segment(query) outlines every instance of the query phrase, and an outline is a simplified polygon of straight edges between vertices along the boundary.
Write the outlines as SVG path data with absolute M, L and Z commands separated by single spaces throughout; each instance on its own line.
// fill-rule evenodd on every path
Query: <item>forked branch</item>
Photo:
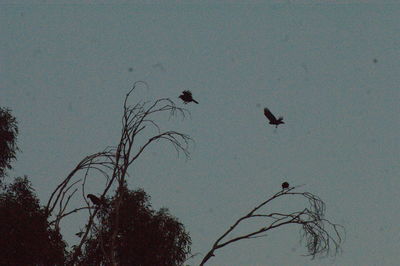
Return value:
M 240 218 L 226 231 L 217 239 L 202 260 L 200 265 L 204 265 L 211 257 L 215 256 L 215 251 L 225 246 L 244 239 L 250 239 L 264 236 L 267 231 L 289 224 L 301 225 L 302 240 L 305 240 L 308 253 L 306 255 L 314 257 L 318 255 L 327 255 L 332 252 L 336 255 L 340 250 L 340 246 L 342 241 L 342 237 L 339 230 L 344 228 L 341 225 L 335 224 L 324 218 L 325 212 L 325 203 L 317 196 L 308 192 L 295 192 L 296 186 L 288 189 L 283 189 L 253 208 L 250 212 Z M 299 197 L 307 200 L 308 206 L 300 211 L 288 213 L 282 213 L 274 212 L 268 213 L 262 210 L 267 204 L 277 199 L 290 196 Z M 257 219 L 264 219 L 264 225 L 249 232 L 227 240 L 227 236 L 236 229 L 239 225 L 247 221 Z
M 160 140 L 164 140 L 171 144 L 178 154 L 182 152 L 188 159 L 189 155 L 189 145 L 192 140 L 188 135 L 172 130 L 163 130 L 160 125 L 156 122 L 154 115 L 160 113 L 168 113 L 169 117 L 179 115 L 184 119 L 189 113 L 186 109 L 178 107 L 171 99 L 167 98 L 158 99 L 152 102 L 139 102 L 133 105 L 128 104 L 129 98 L 140 83 L 147 85 L 144 81 L 139 81 L 134 83 L 133 87 L 126 95 L 123 106 L 122 124 L 121 135 L 117 146 L 107 148 L 102 152 L 96 153 L 85 157 L 57 187 L 50 196 L 46 209 L 49 216 L 53 215 L 56 219 L 50 224 L 58 226 L 61 220 L 67 216 L 71 215 L 83 210 L 89 210 L 89 214 L 88 221 L 84 229 L 80 234 L 80 242 L 75 247 L 70 255 L 69 264 L 73 265 L 78 262 L 81 251 L 92 231 L 95 230 L 95 218 L 99 210 L 98 206 L 91 206 L 87 200 L 86 205 L 68 209 L 68 206 L 71 201 L 72 197 L 76 195 L 77 190 L 76 185 L 81 182 L 82 197 L 85 197 L 85 189 L 88 179 L 91 179 L 94 171 L 101 174 L 105 179 L 105 186 L 99 194 L 104 197 L 111 192 L 111 188 L 115 188 L 116 200 L 113 207 L 117 213 L 115 217 L 118 219 L 119 215 L 119 206 L 121 203 L 119 192 L 121 187 L 125 184 L 128 176 L 128 168 L 144 151 L 151 144 Z M 111 242 L 111 250 L 107 252 L 108 259 L 113 265 L 117 264 L 114 251 L 117 228 L 113 228 L 115 232 L 110 239 L 106 240 Z M 147 136 L 142 144 L 139 141 L 138 135 Z M 76 176 L 82 171 L 84 171 L 84 179 Z M 118 226 L 118 221 L 115 221 L 114 225 Z

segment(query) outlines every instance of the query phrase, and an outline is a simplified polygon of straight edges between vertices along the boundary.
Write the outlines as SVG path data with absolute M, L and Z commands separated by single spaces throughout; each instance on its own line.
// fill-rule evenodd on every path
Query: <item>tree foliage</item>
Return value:
M 0 180 L 5 174 L 6 169 L 11 169 L 11 161 L 16 158 L 16 151 L 18 151 L 18 148 L 16 144 L 17 140 L 18 130 L 16 119 L 11 114 L 11 110 L 9 109 L 0 107 Z
M 149 265 L 170 266 L 183 264 L 190 254 L 191 239 L 183 225 L 164 208 L 157 211 L 152 209 L 149 196 L 142 190 L 128 190 L 129 167 L 137 160 L 148 147 L 162 141 L 169 143 L 177 152 L 189 157 L 189 144 L 192 140 L 190 136 L 173 130 L 162 128 L 156 120 L 159 114 L 169 113 L 170 117 L 178 114 L 184 117 L 189 111 L 179 107 L 170 98 L 163 98 L 152 101 L 140 101 L 131 106 L 128 101 L 138 85 L 144 81 L 135 82 L 133 87 L 127 94 L 123 105 L 122 126 L 119 142 L 99 152 L 86 156 L 77 165 L 59 184 L 51 194 L 45 208 L 41 207 L 27 177 L 15 179 L 14 183 L 9 185 L 2 184 L 1 179 L 11 167 L 11 161 L 16 158 L 18 129 L 16 120 L 11 114 L 9 109 L 0 108 L 0 265 Z M 222 248 L 241 240 L 267 236 L 265 232 L 288 225 L 299 225 L 309 255 L 313 257 L 338 252 L 342 241 L 340 226 L 331 222 L 325 218 L 325 203 L 317 196 L 308 192 L 296 192 L 294 187 L 290 188 L 288 182 L 283 182 L 281 191 L 266 199 L 237 220 L 214 242 L 211 248 L 204 256 L 200 265 L 204 265 Z M 77 233 L 79 240 L 70 251 L 66 253 L 66 245 L 59 233 L 62 219 L 82 211 L 87 211 L 87 220 L 83 230 Z M 305 200 L 308 204 L 305 208 L 295 212 L 267 211 L 265 207 L 271 202 L 288 197 Z M 236 232 L 240 224 L 261 220 L 262 225 L 242 234 Z M 104 184 L 96 194 L 85 194 L 91 180 L 99 184 Z M 75 192 L 81 192 L 82 199 L 77 201 L 80 206 L 71 206 L 72 199 L 80 194 Z M 190 97 L 179 97 L 186 103 L 193 100 L 190 92 Z
M 116 242 L 116 255 L 119 265 L 164 266 L 181 265 L 185 260 L 190 251 L 191 240 L 183 225 L 175 218 L 170 215 L 167 209 L 163 208 L 158 211 L 153 210 L 149 202 L 150 198 L 143 190 L 130 191 L 125 186 L 121 191 L 122 203 L 119 208 L 119 220 Z M 107 252 L 111 249 L 111 237 L 114 232 L 114 222 L 117 214 L 116 209 L 116 197 L 108 200 L 108 204 L 101 205 L 100 210 L 97 214 L 97 221 L 92 228 L 92 232 L 91 236 L 87 241 L 80 264 L 85 265 L 108 265 L 112 262 L 108 260 Z
M 111 265 L 120 265 L 120 244 L 119 236 L 121 220 L 126 220 L 120 213 L 124 207 L 124 191 L 126 191 L 126 181 L 129 176 L 129 168 L 143 153 L 148 147 L 162 141 L 169 143 L 179 153 L 189 156 L 189 149 L 190 136 L 176 131 L 162 128 L 155 119 L 165 113 L 171 116 L 180 115 L 184 118 L 188 111 L 179 107 L 169 98 L 163 98 L 152 101 L 140 101 L 133 105 L 129 105 L 129 100 L 139 83 L 147 85 L 144 81 L 134 82 L 133 88 L 126 95 L 123 106 L 122 125 L 120 140 L 115 146 L 110 146 L 100 152 L 89 155 L 82 159 L 78 164 L 61 182 L 52 193 L 47 203 L 46 210 L 52 217 L 51 225 L 58 229 L 62 220 L 66 217 L 82 211 L 88 211 L 88 218 L 83 231 L 79 232 L 80 238 L 69 255 L 68 263 L 73 265 L 83 258 L 82 253 L 95 237 L 95 233 L 99 225 L 94 222 L 101 208 L 92 205 L 85 195 L 89 181 L 96 179 L 96 183 L 100 182 L 106 185 L 96 193 L 101 200 L 112 196 L 112 213 L 110 222 L 112 226 L 107 227 L 112 231 L 105 235 L 109 238 L 100 238 L 102 244 L 107 243 L 107 249 L 102 250 L 105 262 Z M 71 199 L 76 196 L 80 191 L 85 203 L 77 207 L 70 207 Z M 181 254 L 186 254 L 186 250 L 176 252 L 171 258 L 178 261 L 181 259 Z M 170 216 L 164 211 L 160 211 L 155 217 L 165 217 Z M 150 224 L 155 220 L 149 215 Z M 183 244 L 174 247 L 187 247 Z M 162 245 L 168 245 L 164 241 Z
M 16 178 L 13 183 L 7 185 L 1 184 L 0 203 L 0 265 L 64 265 L 65 245 L 59 232 L 49 227 L 46 214 L 44 208 L 40 207 L 39 202 L 35 194 L 27 177 L 20 178 Z

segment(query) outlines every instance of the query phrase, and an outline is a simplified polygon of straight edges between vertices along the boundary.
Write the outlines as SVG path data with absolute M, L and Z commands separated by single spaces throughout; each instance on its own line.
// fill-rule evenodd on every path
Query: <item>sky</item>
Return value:
M 283 181 L 302 186 L 298 191 L 308 191 L 321 197 L 327 205 L 326 218 L 344 226 L 346 230 L 343 252 L 338 256 L 311 260 L 303 255 L 307 251 L 299 240 L 299 228 L 295 226 L 282 227 L 262 238 L 242 241 L 217 251 L 207 265 L 396 265 L 400 259 L 400 180 L 400 115 L 400 69 L 399 4 L 342 4 L 312 1 L 308 4 L 286 1 L 269 3 L 253 2 L 158 2 L 154 4 L 116 2 L 112 5 L 53 2 L 18 2 L 4 1 L 0 6 L 0 107 L 10 107 L 19 124 L 20 133 L 18 141 L 21 151 L 9 176 L 28 175 L 42 203 L 46 203 L 51 192 L 85 156 L 103 150 L 106 146 L 118 144 L 120 131 L 123 99 L 136 80 L 146 81 L 150 88 L 140 86 L 129 102 L 169 97 L 180 106 L 190 110 L 191 116 L 183 120 L 159 116 L 157 121 L 163 128 L 176 130 L 190 135 L 195 141 L 190 149 L 191 157 L 188 161 L 182 154 L 178 157 L 173 147 L 161 142 L 149 147 L 130 169 L 130 188 L 142 188 L 150 195 L 153 208 L 167 207 L 184 225 L 191 235 L 193 252 L 205 255 L 217 237 L 227 230 L 233 222 L 263 200 L 279 191 Z M 64 238 L 72 246 L 76 241 L 77 224 L 84 222 L 84 215 L 77 215 L 63 223 Z M 276 129 L 268 123 L 263 114 L 263 107 L 268 107 L 275 115 L 284 117 L 285 124 Z M 185 89 L 190 89 L 199 104 L 183 105 L 177 97 Z M 280 210 L 306 206 L 284 197 L 273 208 Z M 99 193 L 103 184 L 94 178 L 90 188 L 91 193 Z M 198 255 L 187 264 L 198 265 L 202 257 Z

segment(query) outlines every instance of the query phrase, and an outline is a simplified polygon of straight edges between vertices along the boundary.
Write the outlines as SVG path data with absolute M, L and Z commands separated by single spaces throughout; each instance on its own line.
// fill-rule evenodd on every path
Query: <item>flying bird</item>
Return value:
M 181 95 L 178 97 L 181 98 L 184 102 L 186 104 L 190 102 L 195 102 L 197 105 L 198 103 L 197 101 L 193 99 L 192 94 L 189 90 L 184 90 L 186 91 L 183 91 Z
M 269 120 L 269 124 L 275 125 L 276 127 L 277 128 L 279 124 L 285 124 L 285 122 L 283 122 L 283 117 L 279 117 L 277 120 L 276 118 L 271 112 L 268 108 L 264 108 L 264 114 L 267 118 Z
M 103 200 L 100 199 L 96 196 L 92 194 L 88 194 L 87 197 L 91 200 L 94 205 L 99 205 L 103 204 Z
M 283 182 L 281 186 L 282 186 L 282 190 L 288 189 L 289 187 L 289 183 L 287 182 Z

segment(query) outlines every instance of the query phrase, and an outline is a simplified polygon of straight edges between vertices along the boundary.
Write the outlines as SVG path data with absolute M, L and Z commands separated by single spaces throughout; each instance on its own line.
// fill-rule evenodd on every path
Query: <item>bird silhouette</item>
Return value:
M 181 98 L 184 102 L 186 104 L 190 102 L 195 102 L 197 105 L 198 103 L 197 101 L 193 99 L 192 94 L 189 90 L 184 90 L 186 91 L 183 91 L 181 95 L 178 97 Z
M 283 122 L 283 117 L 279 117 L 277 120 L 276 118 L 271 112 L 268 108 L 264 108 L 264 114 L 267 118 L 269 120 L 269 124 L 275 125 L 276 127 L 277 128 L 279 124 L 285 124 L 285 122 Z
M 100 199 L 96 196 L 92 194 L 88 194 L 87 197 L 91 200 L 94 205 L 99 205 L 103 204 L 103 200 Z
M 282 186 L 282 190 L 288 189 L 289 187 L 289 183 L 287 182 L 283 182 L 281 186 Z

